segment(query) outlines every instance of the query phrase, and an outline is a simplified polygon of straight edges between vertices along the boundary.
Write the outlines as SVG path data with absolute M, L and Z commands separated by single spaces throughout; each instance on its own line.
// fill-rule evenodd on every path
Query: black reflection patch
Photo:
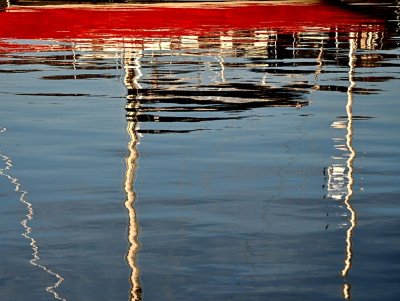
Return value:
M 344 86 L 328 85 L 319 85 L 319 87 L 318 89 L 322 91 L 331 91 L 344 92 L 344 93 L 348 92 L 349 87 Z M 356 94 L 369 95 L 377 94 L 383 90 L 378 89 L 374 89 L 368 88 L 368 89 L 357 87 L 356 87 L 352 89 L 352 93 Z
M 198 112 L 205 111 L 203 112 L 243 111 L 263 107 L 302 107 L 308 105 L 308 101 L 275 100 L 257 101 L 232 103 L 224 102 L 220 102 L 215 100 L 213 107 L 212 105 L 194 107 L 190 106 L 186 107 L 175 107 L 169 110 L 169 107 L 147 107 L 142 105 L 139 109 L 131 108 L 127 107 L 126 110 L 129 112 L 138 112 L 136 111 L 145 112 L 194 112 Z M 183 103 L 186 101 L 191 104 L 195 103 L 199 105 L 203 104 L 203 100 L 193 99 L 177 99 L 168 99 L 169 102 L 178 103 L 178 102 Z M 205 104 L 209 104 L 213 101 L 208 100 Z M 167 101 L 162 101 L 165 103 Z
M 8 69 L 6 70 L 2 69 L 4 70 L 0 70 L 0 73 L 22 73 L 37 72 L 42 70 L 34 69 L 28 69 L 12 70 Z
M 383 76 L 364 76 L 360 77 L 354 77 L 353 80 L 355 82 L 383 82 L 391 80 L 395 79 L 393 78 L 395 77 Z
M 139 122 L 166 122 L 170 123 L 175 122 L 187 122 L 191 123 L 208 121 L 227 120 L 235 119 L 239 119 L 242 117 L 197 117 L 183 116 L 185 117 L 179 116 L 180 117 L 174 116 L 159 116 L 148 114 L 139 114 L 135 116 L 135 120 Z M 127 115 L 128 119 L 131 116 Z
M 207 130 L 205 129 L 184 130 L 166 130 L 152 129 L 142 130 L 144 129 L 140 129 L 136 132 L 143 134 L 170 134 L 179 133 L 177 134 L 185 133 L 189 133 L 193 132 Z
M 376 117 L 371 116 L 357 115 L 353 115 L 352 118 L 352 120 L 367 120 L 375 118 Z M 336 118 L 341 119 L 348 119 L 348 116 L 339 116 Z
M 170 98 L 180 98 L 184 97 L 188 98 L 195 97 L 224 97 L 246 99 L 257 99 L 286 100 L 299 98 L 304 94 L 309 92 L 307 91 L 299 91 L 298 89 L 284 88 L 274 88 L 252 84 L 232 83 L 233 84 L 210 86 L 199 86 L 192 90 L 185 90 L 181 89 L 177 90 L 147 89 L 128 89 L 128 95 L 133 95 L 135 96 L 139 94 L 145 97 L 154 98 L 159 98 L 163 97 Z
M 291 87 L 287 86 L 278 88 L 258 84 L 246 83 L 231 83 L 226 84 L 191 86 L 182 86 L 182 89 L 159 89 L 155 88 L 141 89 L 128 89 L 128 102 L 126 108 L 128 120 L 150 123 L 154 122 L 167 123 L 194 123 L 224 120 L 233 120 L 247 118 L 238 114 L 221 117 L 215 117 L 208 115 L 215 112 L 220 114 L 231 112 L 239 112 L 264 107 L 294 107 L 298 108 L 308 105 L 308 101 L 303 99 L 304 95 L 309 93 L 310 86 L 305 84 L 301 84 Z M 155 134 L 170 133 L 170 130 L 162 129 L 148 130 L 141 132 Z M 174 133 L 185 133 L 190 132 L 193 130 L 179 129 Z M 202 115 L 202 111 L 207 114 Z M 166 113 L 161 115 L 157 113 Z M 183 117 L 181 113 L 185 113 Z M 196 117 L 192 116 L 196 113 Z
M 72 97 L 89 96 L 94 96 L 90 94 L 74 93 L 19 93 L 14 95 L 27 96 L 44 96 L 67 97 L 74 96 Z
M 91 79 L 110 78 L 115 78 L 118 76 L 107 74 L 79 74 L 75 75 L 61 75 L 45 76 L 41 77 L 41 79 L 46 80 L 72 80 Z

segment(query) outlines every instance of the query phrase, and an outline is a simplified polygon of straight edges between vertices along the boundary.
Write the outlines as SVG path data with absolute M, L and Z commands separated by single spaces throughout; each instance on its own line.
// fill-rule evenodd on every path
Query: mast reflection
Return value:
M 343 286 L 343 295 L 346 300 L 351 300 L 351 287 L 347 277 L 352 266 L 353 252 L 353 244 L 352 240 L 354 231 L 357 223 L 357 217 L 356 212 L 351 203 L 351 199 L 353 195 L 354 175 L 354 161 L 356 156 L 356 152 L 353 146 L 353 90 L 355 86 L 354 75 L 355 59 L 356 61 L 355 53 L 357 48 L 356 39 L 356 34 L 352 33 L 351 32 L 349 41 L 350 45 L 349 50 L 349 80 L 350 84 L 347 92 L 348 100 L 346 106 L 347 121 L 346 146 L 349 152 L 349 156 L 346 162 L 347 170 L 347 193 L 344 200 L 344 203 L 349 214 L 349 219 L 350 225 L 346 232 L 346 251 L 345 264 L 342 270 L 342 275 L 345 279 L 345 283 Z
M 128 234 L 129 248 L 126 257 L 128 263 L 131 270 L 130 278 L 131 288 L 129 300 L 134 301 L 142 300 L 142 291 L 140 283 L 140 270 L 137 261 L 137 256 L 140 245 L 138 241 L 139 227 L 136 211 L 134 205 L 136 198 L 136 194 L 134 188 L 135 175 L 137 167 L 138 153 L 137 147 L 138 141 L 138 134 L 136 130 L 137 120 L 134 115 L 132 119 L 128 119 L 126 130 L 129 137 L 129 142 L 127 146 L 128 150 L 128 154 L 126 158 L 126 170 L 124 187 L 126 196 L 125 206 L 128 212 L 129 217 Z M 133 64 L 136 68 L 134 72 L 125 72 L 125 84 L 128 86 L 132 85 L 132 87 L 139 88 L 138 80 L 140 77 L 139 58 L 136 57 Z M 134 101 L 130 103 L 133 107 L 139 102 Z M 130 64 L 125 64 L 125 68 L 129 68 Z M 129 77 L 134 74 L 133 78 Z
M 337 201 L 342 201 L 346 208 L 349 222 L 346 232 L 345 247 L 345 254 L 344 265 L 341 274 L 345 282 L 342 288 L 342 293 L 345 300 L 351 300 L 351 284 L 348 277 L 350 271 L 352 267 L 353 253 L 353 239 L 354 231 L 357 225 L 357 214 L 351 202 L 353 196 L 354 176 L 354 163 L 356 156 L 356 151 L 353 145 L 353 105 L 354 99 L 353 94 L 356 84 L 354 78 L 356 60 L 356 56 L 358 33 L 351 32 L 349 35 L 349 48 L 348 63 L 349 69 L 348 73 L 349 85 L 347 90 L 346 121 L 337 121 L 332 124 L 333 128 L 346 130 L 345 141 L 341 138 L 334 138 L 335 148 L 341 152 L 341 156 L 334 157 L 335 160 L 339 160 L 339 163 L 332 164 L 328 171 L 329 178 L 328 183 L 328 196 Z M 340 163 L 344 159 L 346 159 L 344 163 Z M 366 40 L 361 38 L 361 42 Z

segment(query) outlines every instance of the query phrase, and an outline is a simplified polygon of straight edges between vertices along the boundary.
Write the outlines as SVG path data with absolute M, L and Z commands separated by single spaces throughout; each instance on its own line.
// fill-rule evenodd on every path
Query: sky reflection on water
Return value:
M 398 240 L 398 180 L 397 87 L 399 76 L 398 27 L 387 14 L 372 17 L 317 1 L 299 4 L 281 3 L 234 5 L 230 3 L 204 7 L 134 6 L 29 7 L 11 6 L 0 13 L 0 88 L 2 112 L 0 187 L 2 227 L 0 293 L 8 300 L 157 300 L 219 299 L 226 300 L 377 300 L 396 300 L 399 290 L 395 288 L 399 279 Z M 33 28 L 41 18 L 46 21 Z M 17 240 L 21 233 L 27 239 Z

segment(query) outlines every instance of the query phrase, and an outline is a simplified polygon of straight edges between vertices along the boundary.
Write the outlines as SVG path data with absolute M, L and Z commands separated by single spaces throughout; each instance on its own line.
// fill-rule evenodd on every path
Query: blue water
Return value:
M 234 44 L 223 50 L 205 38 L 201 49 L 196 43 L 171 51 L 161 49 L 90 42 L 63 42 L 56 50 L 18 52 L 3 50 L 0 54 L 0 300 L 363 300 L 398 300 L 400 275 L 399 132 L 400 38 L 396 22 L 390 21 L 382 31 L 339 32 L 314 29 L 310 32 L 270 36 L 270 44 Z M 14 40 L 9 43 L 55 45 L 57 41 Z

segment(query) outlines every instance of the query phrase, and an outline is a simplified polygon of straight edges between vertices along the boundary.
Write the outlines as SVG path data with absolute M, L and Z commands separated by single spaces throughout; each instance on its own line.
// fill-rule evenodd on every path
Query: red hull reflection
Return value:
M 340 30 L 342 28 L 348 31 L 351 26 L 359 27 L 368 24 L 378 24 L 380 20 L 372 20 L 365 16 L 343 10 L 333 6 L 318 3 L 316 4 L 278 4 L 213 5 L 192 7 L 186 6 L 175 7 L 161 6 L 114 6 L 58 7 L 11 7 L 0 13 L 0 39 L 52 39 L 59 40 L 104 38 L 167 37 L 187 35 L 209 35 L 227 33 L 228 31 L 270 29 L 285 33 L 307 31 L 311 28 Z

